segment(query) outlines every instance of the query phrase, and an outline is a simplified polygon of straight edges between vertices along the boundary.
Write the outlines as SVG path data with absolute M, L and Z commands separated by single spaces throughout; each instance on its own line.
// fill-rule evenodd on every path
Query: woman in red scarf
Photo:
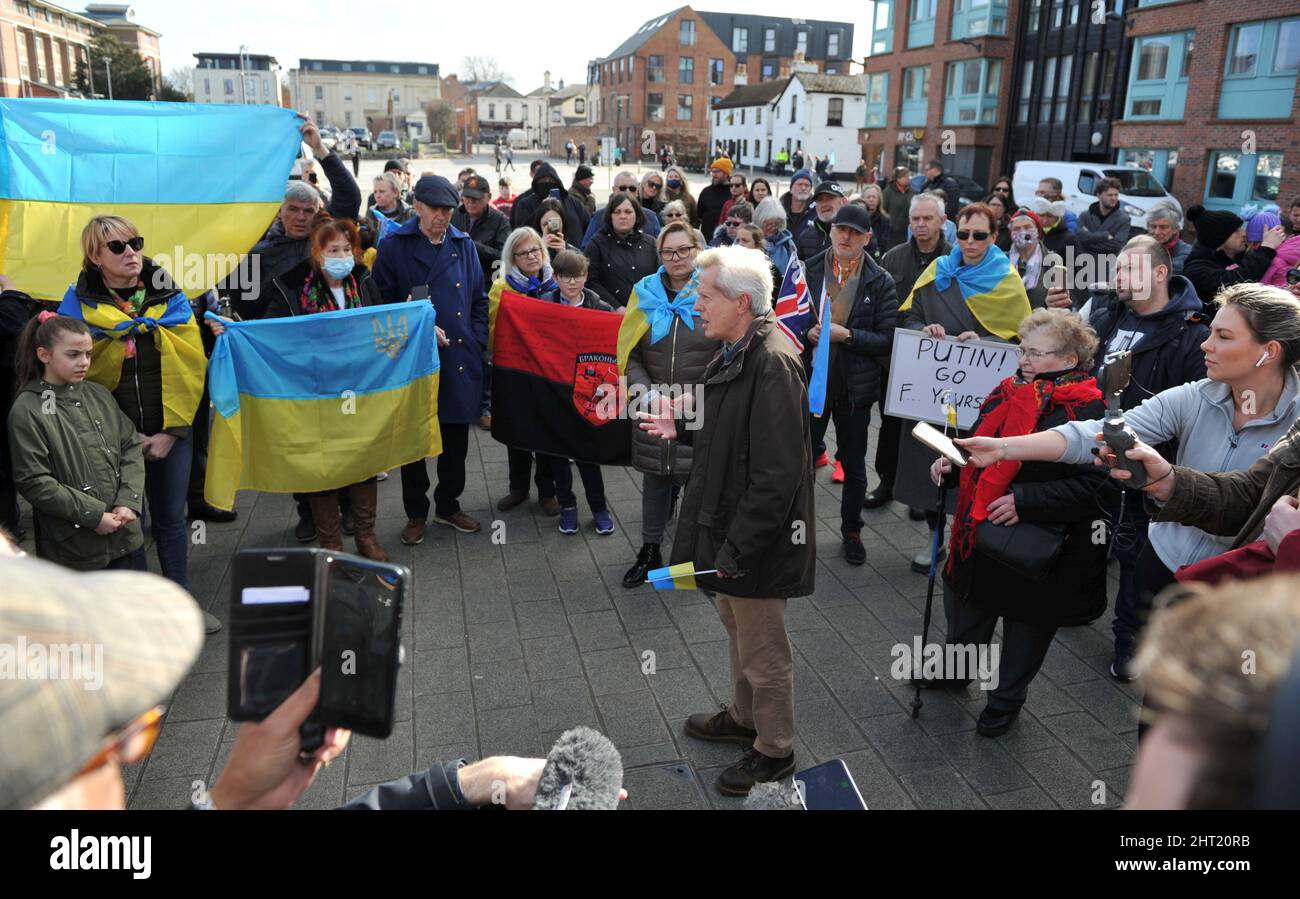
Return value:
M 977 730 L 983 736 L 998 737 L 1013 725 L 1059 626 L 1087 624 L 1106 611 L 1106 556 L 1119 493 L 1098 466 L 1035 462 L 1004 462 L 982 469 L 970 464 L 960 470 L 960 489 L 943 585 L 950 659 L 997 661 L 998 670 L 981 672 L 989 681 L 988 704 L 978 720 Z M 1095 333 L 1069 310 L 1039 309 L 1019 324 L 1021 362 L 1019 377 L 1005 379 L 984 401 L 973 434 L 992 438 L 1018 436 L 1044 430 L 1071 420 L 1101 418 L 1105 411 L 1094 378 L 1088 375 L 1097 346 Z M 1025 546 L 1061 546 L 1056 560 L 1035 576 L 1022 568 Z M 1002 528 L 1019 527 L 1009 550 L 997 551 L 997 538 L 977 547 L 977 528 L 982 522 L 992 535 L 1008 536 Z M 962 688 L 981 671 L 948 670 L 944 685 Z M 988 651 L 999 616 L 1003 619 L 1003 639 L 996 660 Z M 931 469 L 932 479 L 955 478 L 951 465 L 942 457 Z M 953 653 L 951 647 L 975 646 L 975 652 Z

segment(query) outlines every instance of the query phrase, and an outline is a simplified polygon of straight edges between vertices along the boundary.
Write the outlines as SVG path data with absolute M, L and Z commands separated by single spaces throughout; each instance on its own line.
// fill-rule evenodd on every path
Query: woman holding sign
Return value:
M 1055 462 L 1021 463 L 1007 461 L 984 469 L 970 463 L 962 468 L 948 563 L 943 576 L 948 645 L 988 647 L 999 617 L 1003 618 L 1003 636 L 996 684 L 976 725 L 982 736 L 998 737 L 1013 726 L 1058 627 L 1090 623 L 1106 610 L 1108 539 L 1094 540 L 1094 523 L 1117 503 L 1119 491 L 1096 466 Z M 1005 379 L 984 401 L 973 431 L 982 439 L 994 441 L 1038 432 L 1070 421 L 1097 417 L 1103 413 L 1102 394 L 1089 372 L 1098 338 L 1078 316 L 1063 310 L 1037 310 L 1019 325 L 1020 376 Z M 952 464 L 941 456 L 930 468 L 933 483 L 956 477 Z M 943 686 L 965 687 L 972 672 L 946 671 Z
M 971 204 L 960 210 L 957 220 L 957 243 L 949 254 L 933 260 L 918 279 L 899 311 L 902 327 L 936 338 L 952 338 L 962 342 L 974 339 L 1015 342 L 1019 324 L 1032 312 L 1025 287 L 1007 255 L 996 246 L 995 215 L 985 204 Z M 917 442 L 906 428 L 901 435 L 898 472 L 893 497 L 915 509 L 931 509 L 937 500 L 927 473 L 937 454 Z M 919 573 L 927 573 L 931 562 L 928 549 L 913 559 L 912 568 Z M 926 513 L 931 529 L 938 524 L 933 512 Z

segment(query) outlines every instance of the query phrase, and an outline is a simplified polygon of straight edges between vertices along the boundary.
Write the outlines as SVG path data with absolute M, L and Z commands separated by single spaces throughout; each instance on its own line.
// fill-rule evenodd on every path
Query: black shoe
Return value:
M 1006 733 L 1016 721 L 1020 712 L 1019 708 L 1012 710 L 1001 710 L 986 706 L 979 717 L 977 724 L 977 732 L 981 735 L 987 737 L 997 737 Z
M 235 521 L 238 516 L 237 512 L 218 509 L 205 502 L 188 503 L 188 520 L 192 521 L 199 520 L 215 523 L 227 523 Z
M 860 566 L 866 562 L 866 553 L 859 532 L 844 532 L 843 537 L 843 554 L 849 565 Z
M 645 583 L 648 572 L 654 569 L 664 567 L 659 544 L 643 544 L 638 553 L 636 561 L 632 567 L 628 569 L 623 578 L 622 583 L 625 588 L 631 589 Z
M 913 507 L 909 507 L 909 519 L 913 521 L 922 521 L 926 519 L 926 514 L 925 510 L 920 509 Z
M 778 781 L 793 774 L 795 770 L 795 762 L 793 753 L 783 758 L 775 758 L 767 756 L 755 749 L 751 749 L 736 763 L 722 771 L 717 782 L 718 792 L 730 796 L 747 796 L 755 784 Z
M 301 516 L 295 528 L 294 533 L 295 539 L 300 543 L 309 543 L 316 540 L 317 532 L 314 521 L 309 515 Z
M 689 716 L 684 726 L 685 734 L 704 741 L 734 743 L 750 746 L 758 736 L 756 730 L 740 726 L 734 719 L 724 703 L 718 713 L 700 713 Z
M 353 537 L 355 532 L 352 513 L 350 509 L 342 511 L 341 522 L 341 530 L 344 535 Z
M 1136 675 L 1133 670 L 1134 652 L 1131 647 L 1116 645 L 1114 656 L 1109 668 L 1110 675 L 1117 681 L 1128 683 L 1137 679 Z
M 971 679 L 949 679 L 940 677 L 934 678 L 923 678 L 907 678 L 905 682 L 910 687 L 915 687 L 919 685 L 922 689 L 943 690 L 964 691 Z
M 882 507 L 892 500 L 892 485 L 882 481 L 877 487 L 866 495 L 863 505 L 865 509 L 874 509 Z

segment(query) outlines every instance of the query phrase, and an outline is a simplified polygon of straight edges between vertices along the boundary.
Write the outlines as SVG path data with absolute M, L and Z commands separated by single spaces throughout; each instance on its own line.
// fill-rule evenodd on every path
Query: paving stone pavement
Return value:
M 494 509 L 507 484 L 506 449 L 473 428 L 463 508 L 484 523 L 483 533 L 464 536 L 431 521 L 424 544 L 406 548 L 397 538 L 404 521 L 396 472 L 380 485 L 380 538 L 394 559 L 413 568 L 415 587 L 405 611 L 403 638 L 407 653 L 398 686 L 398 722 L 389 740 L 354 738 L 344 757 L 322 773 L 296 806 L 327 809 L 380 783 L 448 758 L 496 754 L 543 755 L 560 732 L 579 723 L 598 727 L 620 747 L 631 808 L 698 809 L 739 807 L 713 788 L 720 770 L 740 756 L 739 747 L 694 742 L 681 733 L 685 716 L 730 701 L 727 638 L 708 597 L 695 592 L 626 591 L 619 582 L 639 546 L 640 476 L 630 469 L 605 468 L 606 492 L 618 526 L 613 536 L 598 536 L 581 499 L 581 533 L 563 536 L 533 502 L 502 515 Z M 999 740 L 982 739 L 973 729 L 984 700 L 975 686 L 960 694 L 927 693 L 919 720 L 909 717 L 911 692 L 890 676 L 891 647 L 920 633 L 927 579 L 908 570 L 909 558 L 927 543 L 925 524 L 911 522 L 900 504 L 864 513 L 867 565 L 853 569 L 841 559 L 838 537 L 839 488 L 824 468 L 817 475 L 817 593 L 788 602 L 788 624 L 795 652 L 796 754 L 801 768 L 835 757 L 844 758 L 870 808 L 1097 808 L 1122 804 L 1135 749 L 1140 691 L 1109 679 L 1110 617 L 1059 632 L 1015 729 Z M 230 753 L 238 726 L 225 718 L 227 631 L 208 637 L 201 655 L 173 698 L 157 745 L 149 759 L 125 772 L 130 808 L 184 808 L 198 780 L 210 785 Z M 293 545 L 294 505 L 290 496 L 242 492 L 237 523 L 207 526 L 206 542 L 193 547 L 190 588 L 201 605 L 228 621 L 230 555 L 237 549 Z M 942 595 L 936 597 L 932 640 L 943 639 Z M 489 540 L 493 521 L 504 523 L 504 545 Z

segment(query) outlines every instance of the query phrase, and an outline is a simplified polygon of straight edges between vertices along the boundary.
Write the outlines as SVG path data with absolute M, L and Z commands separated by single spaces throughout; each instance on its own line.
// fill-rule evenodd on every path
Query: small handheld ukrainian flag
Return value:
M 696 571 L 693 563 L 689 562 L 652 570 L 647 575 L 647 582 L 651 584 L 655 590 L 694 590 L 698 589 L 695 579 L 696 575 L 716 574 L 718 569 L 702 571 Z

